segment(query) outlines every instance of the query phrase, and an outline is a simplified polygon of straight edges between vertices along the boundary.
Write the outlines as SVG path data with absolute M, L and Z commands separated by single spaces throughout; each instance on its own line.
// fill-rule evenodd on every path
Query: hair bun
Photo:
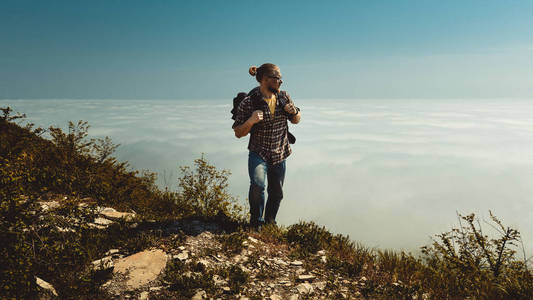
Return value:
M 256 76 L 257 72 L 257 67 L 255 66 L 251 66 L 249 69 L 249 74 L 252 76 Z

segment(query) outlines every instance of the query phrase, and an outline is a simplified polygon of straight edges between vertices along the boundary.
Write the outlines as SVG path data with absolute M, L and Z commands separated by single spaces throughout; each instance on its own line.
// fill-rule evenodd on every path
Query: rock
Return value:
M 325 256 L 321 256 L 321 260 L 323 263 L 327 263 L 327 257 Z
M 75 232 L 75 230 L 71 228 L 65 228 L 57 226 L 56 225 L 56 229 L 60 232 Z
M 140 293 L 138 300 L 148 300 L 149 293 L 148 291 L 144 291 Z
M 204 269 L 205 269 L 209 268 L 210 264 L 210 262 L 208 260 L 204 259 L 200 259 L 198 262 L 198 264 L 202 265 Z
M 309 274 L 305 275 L 299 275 L 298 278 L 299 281 L 310 281 L 316 278 L 314 277 L 316 276 Z
M 222 287 L 222 289 L 225 293 L 229 293 L 231 291 L 230 287 L 226 286 L 224 287 Z
M 182 252 L 178 254 L 173 256 L 173 258 L 176 258 L 180 260 L 180 261 L 184 261 L 184 260 L 188 259 L 188 253 L 186 252 Z
M 114 208 L 106 207 L 100 211 L 100 214 L 109 219 L 120 219 L 122 218 L 129 221 L 130 220 L 132 220 L 135 216 L 135 214 L 133 213 L 121 212 L 116 211 Z
M 298 294 L 294 294 L 290 296 L 289 300 L 298 300 L 299 299 L 299 295 Z
M 191 299 L 192 300 L 199 300 L 207 298 L 207 295 L 205 291 L 203 290 L 201 290 L 197 292 Z
M 316 288 L 322 291 L 324 290 L 327 284 L 325 281 L 320 281 L 322 282 L 317 282 L 312 284 L 314 288 Z
M 124 282 L 128 289 L 136 289 L 156 279 L 157 277 L 165 267 L 167 262 L 167 256 L 165 252 L 159 248 L 155 250 L 146 250 L 123 258 L 116 261 L 113 273 L 117 275 L 119 273 L 127 278 Z
M 113 223 L 113 221 L 111 221 L 111 220 L 99 217 L 98 217 L 94 219 L 93 223 L 99 225 L 108 225 Z
M 81 202 L 76 205 L 80 208 L 85 208 L 89 207 L 89 204 L 84 202 Z
M 99 229 L 106 229 L 107 227 L 107 226 L 95 224 L 93 223 L 89 223 L 87 224 L 90 228 L 91 227 Z
M 100 288 L 106 288 L 110 286 L 112 284 L 113 280 L 109 280 L 100 286 L 102 287 Z
M 248 238 L 251 242 L 256 243 L 260 242 L 256 239 L 250 236 Z
M 58 295 L 55 289 L 52 285 L 38 277 L 34 277 L 36 278 L 36 284 L 40 287 L 47 291 L 51 292 L 53 295 L 57 297 Z
M 178 248 L 179 250 L 184 251 L 186 248 L 183 246 L 179 246 Z
M 59 207 L 61 205 L 56 201 L 48 201 L 46 202 L 38 202 L 40 205 L 42 210 L 45 211 L 52 210 Z
M 228 283 L 222 278 L 222 277 L 217 274 L 216 273 L 213 277 L 213 281 L 215 285 L 224 285 Z
M 297 284 L 296 288 L 300 294 L 308 294 L 313 293 L 314 290 L 312 285 L 308 283 L 302 283 L 298 285 Z
M 321 250 L 317 252 L 317 255 L 322 256 L 326 255 L 326 251 L 325 250 Z
M 271 300 L 281 300 L 284 299 L 280 296 L 276 294 L 272 294 L 269 298 Z
M 97 271 L 101 270 L 105 270 L 110 269 L 114 267 L 114 264 L 112 260 L 112 256 L 106 256 L 106 257 L 96 260 L 92 262 L 93 266 L 93 269 Z
M 112 249 L 108 250 L 104 255 L 107 256 L 112 256 L 119 253 L 120 252 L 119 249 Z
M 293 266 L 301 266 L 304 264 L 300 261 L 296 260 L 297 261 L 292 261 L 290 264 Z

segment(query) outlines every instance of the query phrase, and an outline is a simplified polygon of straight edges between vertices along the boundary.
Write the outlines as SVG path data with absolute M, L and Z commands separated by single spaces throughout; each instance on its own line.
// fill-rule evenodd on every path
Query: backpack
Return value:
M 250 93 L 239 92 L 233 100 L 233 108 L 231 111 L 233 121 L 237 118 L 235 116 L 238 107 L 244 98 L 253 92 L 260 87 L 256 87 L 249 92 Z M 253 110 L 260 110 L 262 105 L 261 100 L 259 99 L 252 98 L 252 104 Z M 287 103 L 284 97 L 281 97 L 279 102 L 278 100 L 279 105 L 284 113 L 288 115 L 283 108 Z M 296 138 L 287 130 L 287 136 L 290 144 L 295 144 Z M 255 131 L 258 124 L 255 124 L 252 128 L 251 132 Z

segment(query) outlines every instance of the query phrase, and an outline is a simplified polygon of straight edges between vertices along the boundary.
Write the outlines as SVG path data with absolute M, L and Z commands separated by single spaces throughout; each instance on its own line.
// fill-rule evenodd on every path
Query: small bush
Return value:
M 298 247 L 302 252 L 304 256 L 308 254 L 314 254 L 319 250 L 325 248 L 330 242 L 332 238 L 332 234 L 325 229 L 325 227 L 320 227 L 313 222 L 298 222 L 300 223 L 289 226 L 286 237 L 288 242 Z
M 462 298 L 491 298 L 528 299 L 533 293 L 533 278 L 527 267 L 527 261 L 517 260 L 515 256 L 518 245 L 521 241 L 519 232 L 513 228 L 505 227 L 489 210 L 492 223 L 487 223 L 497 231 L 499 236 L 495 238 L 490 238 L 483 233 L 480 222 L 476 219 L 474 214 L 464 216 L 459 214 L 459 227 L 438 235 L 439 240 L 435 240 L 431 246 L 421 247 L 427 264 L 425 285 L 431 290 L 431 294 L 437 297 L 443 297 L 447 295 L 455 295 Z
M 247 237 L 243 232 L 233 232 L 233 233 L 225 235 L 221 235 L 217 237 L 222 246 L 222 249 L 231 253 L 240 253 L 244 247 L 242 242 L 246 241 Z
M 229 270 L 229 283 L 231 291 L 235 294 L 240 292 L 242 290 L 242 286 L 248 281 L 249 275 L 238 266 L 236 265 L 232 265 Z
M 169 290 L 176 292 L 179 299 L 184 298 L 190 298 L 195 294 L 197 289 L 202 289 L 209 293 L 213 293 L 215 288 L 213 280 L 212 281 L 213 272 L 192 272 L 192 265 L 177 260 L 173 260 L 167 264 L 163 278 L 164 281 L 170 283 Z
M 194 215 L 206 217 L 213 217 L 221 214 L 235 220 L 241 220 L 245 218 L 242 214 L 243 208 L 237 204 L 237 200 L 227 192 L 228 182 L 228 178 L 231 174 L 229 170 L 218 171 L 215 166 L 209 164 L 202 154 L 201 158 L 194 160 L 195 168 L 193 171 L 190 166 L 182 166 L 180 169 L 183 175 L 178 180 L 178 185 L 180 189 L 179 206 L 184 207 Z

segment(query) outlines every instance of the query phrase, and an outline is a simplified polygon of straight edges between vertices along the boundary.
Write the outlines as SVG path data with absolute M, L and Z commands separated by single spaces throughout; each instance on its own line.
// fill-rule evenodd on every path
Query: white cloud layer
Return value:
M 466 214 L 472 212 L 488 220 L 488 210 L 492 210 L 506 225 L 515 226 L 521 231 L 528 255 L 533 254 L 533 120 L 533 102 L 526 100 L 474 100 L 294 100 L 302 110 L 302 123 L 290 127 L 297 139 L 287 163 L 285 194 L 278 216 L 279 223 L 288 225 L 301 220 L 314 220 L 339 233 L 349 234 L 351 238 L 367 245 L 416 251 L 421 246 L 429 242 L 428 237 L 448 230 L 457 223 L 456 211 Z M 116 153 L 119 160 L 127 160 L 134 168 L 154 170 L 160 174 L 159 183 L 175 189 L 179 165 L 189 165 L 204 152 L 209 161 L 218 167 L 231 170 L 230 191 L 246 204 L 249 180 L 247 176 L 247 138 L 236 139 L 231 129 L 230 101 L 222 101 L 32 100 L 0 100 L 0 106 L 9 106 L 28 115 L 28 121 L 44 127 L 54 125 L 66 128 L 68 120 L 87 120 L 91 126 L 89 136 L 110 136 L 115 143 L 121 144 Z

